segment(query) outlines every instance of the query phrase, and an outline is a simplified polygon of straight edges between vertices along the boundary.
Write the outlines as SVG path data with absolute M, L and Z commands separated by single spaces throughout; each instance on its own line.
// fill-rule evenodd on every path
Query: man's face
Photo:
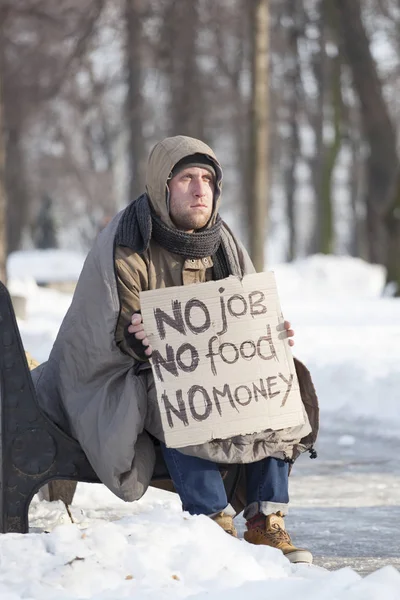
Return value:
M 214 184 L 214 179 L 211 173 L 206 169 L 198 167 L 188 167 L 177 174 L 169 181 L 170 199 L 170 215 L 172 220 L 177 228 L 186 232 L 190 233 L 205 226 L 211 217 L 213 208 Z

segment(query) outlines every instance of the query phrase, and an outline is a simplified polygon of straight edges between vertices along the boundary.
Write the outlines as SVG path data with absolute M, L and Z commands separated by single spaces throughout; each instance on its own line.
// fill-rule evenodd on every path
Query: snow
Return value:
M 338 440 L 338 445 L 342 446 L 347 447 L 353 446 L 356 442 L 356 440 L 354 436 L 350 435 L 342 435 Z
M 355 600 L 399 598 L 400 574 L 390 566 L 363 578 L 348 567 L 332 573 L 315 566 L 291 565 L 278 550 L 250 545 L 227 535 L 213 522 L 204 516 L 194 517 L 182 512 L 177 496 L 163 491 L 152 489 L 138 502 L 132 505 L 125 504 L 100 485 L 80 484 L 72 509 L 75 524 L 67 524 L 62 503 L 31 502 L 30 521 L 33 530 L 52 529 L 50 533 L 33 533 L 26 535 L 8 534 L 0 538 L 1 575 L 0 590 L 3 598 L 39 598 L 43 599 L 98 598 L 116 599 L 128 597 L 143 599 L 242 600 L 250 597 L 254 600 L 278 599 L 289 600 L 294 593 L 297 600 Z M 24 572 L 24 583 L 19 579 Z
M 279 551 L 266 547 L 256 547 L 230 537 L 206 517 L 193 517 L 181 512 L 178 496 L 151 488 L 139 502 L 126 505 L 101 485 L 79 484 L 71 510 L 73 525 L 62 503 L 49 503 L 33 498 L 30 510 L 31 533 L 26 535 L 10 534 L 0 536 L 0 596 L 2 600 L 33 599 L 116 599 L 134 597 L 138 599 L 251 600 L 303 600 L 339 600 L 400 599 L 400 574 L 394 567 L 386 566 L 363 578 L 349 567 L 330 572 L 318 566 L 291 565 Z M 306 363 L 312 374 L 320 400 L 321 420 L 326 428 L 335 423 L 368 423 L 371 416 L 381 437 L 398 431 L 400 421 L 397 400 L 400 378 L 398 367 L 400 356 L 400 300 L 382 296 L 384 288 L 384 272 L 381 267 L 368 265 L 357 259 L 315 256 L 291 265 L 276 265 L 275 271 L 285 316 L 291 321 L 296 331 L 295 355 Z M 71 296 L 35 285 L 45 273 L 48 281 L 59 276 L 64 264 L 40 254 L 31 273 L 29 264 L 14 260 L 12 268 L 13 285 L 27 296 L 27 319 L 19 324 L 25 347 L 41 361 L 46 359 Z M 326 491 L 343 511 L 350 507 L 371 506 L 370 497 L 375 493 L 377 510 L 385 503 L 389 506 L 400 482 L 391 475 L 375 473 L 368 492 L 362 472 L 350 473 L 347 478 L 340 475 L 327 479 L 319 475 L 294 479 L 291 492 L 294 506 L 323 506 L 322 497 Z M 353 431 L 342 430 L 334 439 L 334 444 L 343 455 L 350 455 L 362 441 Z M 311 481 L 314 476 L 320 494 L 311 497 L 302 480 Z M 243 517 L 237 519 L 239 533 L 244 531 Z M 80 269 L 77 262 L 74 268 L 75 277 Z M 350 478 L 355 488 L 347 489 Z
M 50 249 L 46 250 L 31 250 L 14 252 L 9 255 L 7 264 L 8 276 L 11 280 L 24 281 L 34 279 L 37 283 L 58 282 L 65 282 L 76 281 L 82 269 L 85 257 L 82 253 L 69 250 L 57 250 Z
M 398 299 L 384 296 L 384 268 L 377 265 L 370 265 L 358 259 L 346 257 L 316 256 L 290 265 L 279 265 L 274 269 L 281 297 L 283 312 L 292 323 L 297 333 L 295 355 L 306 364 L 312 373 L 323 413 L 342 414 L 343 418 L 378 419 L 387 432 L 398 432 L 399 421 L 398 394 L 400 387 L 400 372 L 398 368 L 400 356 L 400 303 Z
M 381 296 L 384 290 L 386 273 L 384 267 L 380 265 L 374 265 L 367 263 L 361 259 L 345 256 L 321 255 L 316 255 L 298 261 L 279 265 L 273 269 L 277 276 L 281 296 L 287 297 L 300 295 L 302 302 L 321 299 L 338 298 L 356 299 L 377 298 Z

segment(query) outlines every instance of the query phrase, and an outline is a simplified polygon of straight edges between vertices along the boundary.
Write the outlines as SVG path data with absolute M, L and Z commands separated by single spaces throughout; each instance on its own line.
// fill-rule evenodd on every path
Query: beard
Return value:
M 175 226 L 180 230 L 188 232 L 193 230 L 197 230 L 203 228 L 208 222 L 212 214 L 205 213 L 191 214 L 175 214 L 171 213 L 171 218 Z

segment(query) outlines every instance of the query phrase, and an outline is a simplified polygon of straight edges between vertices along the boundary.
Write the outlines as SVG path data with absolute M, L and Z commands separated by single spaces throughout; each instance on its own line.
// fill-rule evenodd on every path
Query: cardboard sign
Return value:
M 175 448 L 204 443 L 213 439 L 226 439 L 237 435 L 255 433 L 267 429 L 280 429 L 304 424 L 304 419 L 298 382 L 279 303 L 274 274 L 270 272 L 245 276 L 242 280 L 232 276 L 222 280 L 185 286 L 159 289 L 140 293 L 140 298 L 144 327 L 153 349 L 151 361 L 165 436 L 166 445 Z

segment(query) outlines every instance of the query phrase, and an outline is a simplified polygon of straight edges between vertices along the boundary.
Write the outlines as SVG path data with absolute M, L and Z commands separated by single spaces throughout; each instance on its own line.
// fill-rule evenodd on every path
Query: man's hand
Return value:
M 294 335 L 294 331 L 295 330 L 291 329 L 291 325 L 290 322 L 286 321 L 284 323 L 284 327 L 286 331 L 287 335 L 288 338 L 292 338 Z M 289 344 L 290 346 L 294 346 L 294 340 L 290 339 L 289 340 Z
M 128 332 L 135 335 L 137 340 L 141 340 L 143 345 L 145 348 L 144 352 L 146 356 L 150 357 L 152 353 L 152 348 L 149 343 L 146 333 L 144 330 L 141 313 L 134 313 L 131 318 L 131 323 L 128 327 Z

